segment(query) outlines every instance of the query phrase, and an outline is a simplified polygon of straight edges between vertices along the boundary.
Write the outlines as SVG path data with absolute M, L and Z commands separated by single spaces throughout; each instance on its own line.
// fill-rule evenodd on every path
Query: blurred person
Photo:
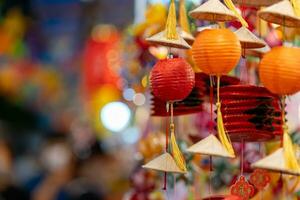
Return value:
M 44 168 L 44 172 L 37 177 L 33 178 L 28 185 L 31 192 L 33 200 L 102 200 L 103 198 L 101 191 L 101 186 L 100 189 L 96 183 L 94 182 L 92 177 L 97 177 L 94 173 L 90 178 L 85 173 L 81 173 L 82 168 L 86 166 L 89 162 L 89 159 L 80 161 L 75 157 L 72 150 L 73 150 L 66 137 L 65 138 L 55 139 L 50 139 L 44 146 L 41 152 L 40 159 L 41 163 Z M 93 169 L 89 171 L 95 172 Z M 100 168 L 97 166 L 97 170 Z
M 30 199 L 30 195 L 23 189 L 15 183 L 12 177 L 13 162 L 13 158 L 11 150 L 7 142 L 2 139 L 0 139 L 0 200 L 28 200 Z
M 41 156 L 40 160 L 44 168 L 44 173 L 32 180 L 30 185 L 32 185 L 31 189 L 32 195 L 33 200 L 68 200 L 68 195 L 64 189 L 71 179 L 72 179 L 74 170 L 74 160 L 71 148 L 67 142 L 63 139 L 56 139 L 52 140 L 50 139 L 45 145 L 41 152 Z

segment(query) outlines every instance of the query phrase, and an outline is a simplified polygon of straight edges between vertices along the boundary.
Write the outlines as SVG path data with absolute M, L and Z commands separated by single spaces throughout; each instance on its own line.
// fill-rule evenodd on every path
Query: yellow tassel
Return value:
M 174 124 L 172 125 L 171 123 L 171 147 L 173 156 L 176 163 L 179 168 L 183 171 L 187 171 L 186 164 L 185 160 L 180 150 L 176 141 L 174 130 Z
M 179 17 L 180 25 L 183 31 L 188 32 L 186 33 L 190 33 L 190 29 L 187 15 L 185 5 L 185 0 L 180 0 L 180 12 Z
M 226 27 L 225 22 L 218 22 L 220 28 L 225 29 Z
M 174 0 L 171 0 L 171 2 L 170 6 L 167 20 L 166 25 L 166 38 L 172 40 L 178 39 L 178 34 L 176 30 L 177 21 L 176 16 L 176 9 Z M 155 14 L 154 12 L 153 14 Z
M 233 156 L 235 156 L 235 153 L 231 143 L 230 139 L 226 133 L 223 122 L 221 110 L 221 105 L 219 97 L 220 82 L 220 78 L 218 75 L 217 82 L 217 105 L 216 103 L 217 109 L 217 126 L 218 134 L 220 141 L 225 148 L 228 152 L 230 154 Z
M 242 26 L 247 27 L 248 27 L 248 24 L 238 11 L 232 1 L 233 0 L 224 0 L 224 1 L 226 5 L 235 15 L 239 20 L 242 25 Z
M 289 169 L 294 170 L 300 172 L 300 167 L 297 160 L 294 149 L 292 141 L 288 133 L 287 128 L 283 128 L 285 129 L 284 132 L 283 144 L 284 154 L 286 165 Z
M 291 0 L 292 6 L 293 4 L 294 12 L 295 12 L 296 16 L 300 17 L 300 0 Z

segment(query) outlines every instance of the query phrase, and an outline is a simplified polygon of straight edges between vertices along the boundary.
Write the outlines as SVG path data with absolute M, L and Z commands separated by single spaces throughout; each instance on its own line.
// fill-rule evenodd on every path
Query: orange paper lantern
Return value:
M 300 81 L 300 48 L 288 47 L 275 47 L 263 57 L 259 67 L 259 71 L 260 79 L 264 86 L 274 93 L 280 95 L 290 95 L 295 93 L 300 90 L 299 79 Z
M 201 69 L 205 73 L 211 75 L 215 75 L 219 76 L 228 74 L 238 63 L 241 56 L 241 47 L 240 42 L 237 37 L 234 33 L 227 29 L 207 29 L 200 32 L 195 41 L 192 48 L 192 52 L 193 58 L 197 67 Z

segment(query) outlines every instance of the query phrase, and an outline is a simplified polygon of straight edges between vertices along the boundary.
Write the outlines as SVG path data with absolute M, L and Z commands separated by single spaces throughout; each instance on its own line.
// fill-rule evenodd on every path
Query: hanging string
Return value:
M 210 133 L 214 132 L 213 131 L 213 121 L 214 123 L 213 114 L 213 101 L 214 91 L 213 82 L 213 78 L 210 74 L 209 79 L 210 77 L 210 114 L 211 120 L 210 118 L 211 122 L 210 129 Z
M 212 193 L 212 176 L 213 166 L 212 162 L 213 164 L 212 160 L 212 156 L 210 154 L 209 159 L 210 164 L 209 175 L 209 194 L 211 197 Z
M 171 0 L 170 6 L 169 9 L 168 17 L 167 19 L 165 33 L 167 34 L 165 35 L 167 39 L 174 40 L 179 38 L 178 34 L 176 30 L 177 21 L 176 16 L 176 9 L 174 0 Z M 154 12 L 153 14 L 155 14 Z
M 244 169 L 244 152 L 245 144 L 243 139 L 242 138 L 241 147 L 241 152 L 240 167 L 240 171 L 241 175 L 243 175 Z
M 213 78 L 210 74 L 209 79 L 210 77 L 210 115 L 211 119 L 209 120 L 211 120 L 210 129 L 210 134 L 212 134 L 214 126 L 213 123 L 214 122 L 213 115 L 213 101 L 214 91 L 213 82 Z M 209 175 L 209 195 L 212 195 L 212 173 L 213 169 L 212 156 L 209 156 L 209 166 L 210 170 Z
M 173 103 L 172 101 L 170 105 L 171 107 L 171 121 L 170 125 L 171 137 L 171 141 L 172 153 L 175 161 L 178 167 L 183 171 L 187 171 L 186 164 L 185 160 L 180 150 L 176 140 L 175 133 L 175 128 L 173 116 Z
M 166 117 L 166 142 L 165 146 L 166 144 L 165 148 L 166 154 L 168 152 L 169 142 L 169 119 L 170 118 Z
M 285 43 L 286 39 L 286 32 L 285 21 L 286 19 L 284 15 L 283 18 L 283 24 L 282 28 L 283 40 L 283 45 Z
M 285 116 L 285 101 L 286 97 L 283 97 L 281 103 L 283 128 L 283 142 L 284 156 L 286 164 L 286 165 L 289 169 L 294 170 L 300 172 L 300 167 L 297 160 L 294 149 L 292 141 L 290 136 L 288 132 L 288 127 L 286 123 Z
M 169 119 L 170 118 L 166 117 L 166 125 L 165 123 L 166 127 L 166 134 L 165 132 L 166 136 L 166 141 L 165 148 L 165 152 L 168 153 L 169 141 Z M 167 172 L 164 172 L 164 185 L 163 190 L 167 190 Z M 167 108 L 167 113 L 168 111 L 168 105 L 166 106 Z
M 243 26 L 247 28 L 248 28 L 248 23 L 246 21 L 241 15 L 233 3 L 232 0 L 224 0 L 224 2 L 229 9 L 233 12 L 238 19 L 242 25 Z
M 230 155 L 235 156 L 234 150 L 231 143 L 230 139 L 227 135 L 224 127 L 221 110 L 221 105 L 219 92 L 220 88 L 220 76 L 218 76 L 217 79 L 217 105 L 216 103 L 217 109 L 217 123 L 218 135 L 220 140 L 222 144 L 228 152 Z

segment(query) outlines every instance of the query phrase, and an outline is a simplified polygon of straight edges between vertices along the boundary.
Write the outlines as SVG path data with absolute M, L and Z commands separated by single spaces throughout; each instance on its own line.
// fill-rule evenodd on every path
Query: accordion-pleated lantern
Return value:
M 220 92 L 220 98 L 222 98 L 222 106 L 221 108 L 223 116 L 223 120 L 225 128 L 232 141 L 238 142 L 243 141 L 251 142 L 266 141 L 281 138 L 282 134 L 282 124 L 280 102 L 278 96 L 269 92 L 266 88 L 262 87 L 247 85 L 235 85 L 231 86 L 221 87 Z
M 153 68 L 151 72 L 150 77 L 151 88 L 154 96 L 158 98 L 163 101 L 169 102 L 178 101 L 185 99 L 191 92 L 194 86 L 195 82 L 195 76 L 194 72 L 192 68 L 188 62 L 181 58 L 174 58 L 172 59 L 166 59 L 158 61 Z
M 219 76 L 228 74 L 238 63 L 241 56 L 241 46 L 240 42 L 235 34 L 231 31 L 227 29 L 208 29 L 199 33 L 192 47 L 192 53 L 193 59 L 197 67 L 205 73 L 211 75 L 217 75 Z
M 259 73 L 260 79 L 263 85 L 272 92 L 279 95 L 290 95 L 295 93 L 299 91 L 300 87 L 299 81 L 300 79 L 300 48 L 290 47 L 275 47 L 263 57 L 259 67 Z

